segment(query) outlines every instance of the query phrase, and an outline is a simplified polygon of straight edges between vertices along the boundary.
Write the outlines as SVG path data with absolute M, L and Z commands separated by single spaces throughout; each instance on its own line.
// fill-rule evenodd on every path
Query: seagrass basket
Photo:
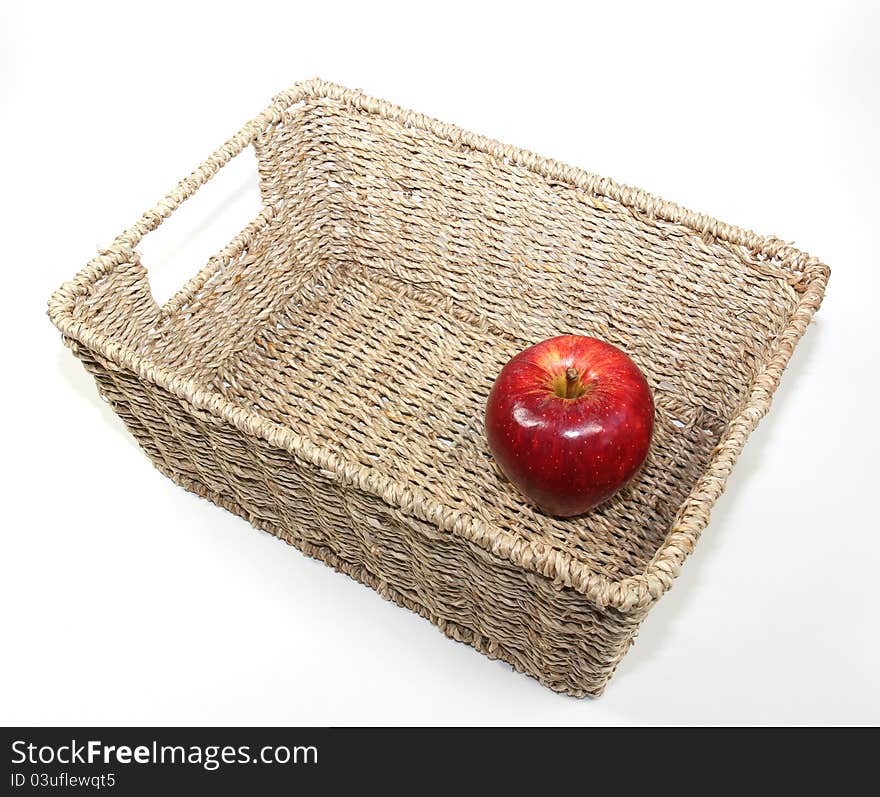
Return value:
M 747 437 L 767 410 L 781 373 L 823 296 L 829 268 L 801 251 L 604 179 L 320 80 L 311 80 L 280 95 L 50 299 L 49 316 L 154 464 L 168 477 L 429 619 L 450 636 L 535 677 L 554 690 L 579 696 L 600 694 L 650 608 L 669 589 L 702 530 Z M 488 453 L 482 426 L 485 400 L 494 378 L 514 352 L 563 332 L 597 336 L 625 349 L 644 371 L 654 392 L 657 414 L 652 453 L 637 478 L 611 501 L 577 519 L 552 519 L 530 506 L 506 483 Z M 157 306 L 136 246 L 231 158 L 252 145 L 258 164 L 263 210 L 166 303 Z

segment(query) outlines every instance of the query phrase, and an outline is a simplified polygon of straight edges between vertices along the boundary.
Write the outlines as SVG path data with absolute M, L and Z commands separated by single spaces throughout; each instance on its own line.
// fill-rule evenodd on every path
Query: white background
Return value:
M 372 3 L 104 3 L 7 2 L 0 4 L 0 210 L 2 214 L 2 581 L 0 585 L 0 724 L 508 724 L 877 723 L 880 719 L 878 448 L 878 183 L 880 179 L 880 16 L 877 3 L 586 4 Z M 795 354 L 768 416 L 748 444 L 704 536 L 671 593 L 660 602 L 601 700 L 565 698 L 441 635 L 430 624 L 170 483 L 151 467 L 63 345 L 43 312 L 49 293 L 289 83 L 317 75 L 649 190 L 730 222 L 791 240 L 833 267 L 826 302 Z M 146 243 L 143 254 L 159 299 L 167 297 L 256 210 L 253 162 L 242 160 Z

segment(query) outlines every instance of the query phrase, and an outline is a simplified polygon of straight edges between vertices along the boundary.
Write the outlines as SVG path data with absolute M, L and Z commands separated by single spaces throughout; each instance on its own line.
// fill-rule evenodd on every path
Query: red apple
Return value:
M 543 341 L 517 354 L 505 365 L 494 384 L 487 401 L 485 425 L 490 450 L 504 474 L 517 489 L 547 514 L 564 517 L 580 515 L 613 495 L 635 475 L 647 456 L 653 431 L 654 405 L 650 389 L 642 372 L 624 352 L 610 344 L 591 337 L 566 335 Z

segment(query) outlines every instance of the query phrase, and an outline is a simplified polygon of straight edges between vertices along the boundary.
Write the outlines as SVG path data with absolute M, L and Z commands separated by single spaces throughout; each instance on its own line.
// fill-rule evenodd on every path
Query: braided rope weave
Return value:
M 824 295 L 828 266 L 779 240 L 756 235 L 624 186 L 318 79 L 285 91 L 50 299 L 49 316 L 153 462 L 172 479 L 427 617 L 449 635 L 534 676 L 553 689 L 577 695 L 600 694 L 648 610 L 671 585 L 705 525 L 745 440 L 768 408 L 782 371 Z M 494 377 L 512 353 L 542 339 L 567 332 L 594 335 L 623 347 L 643 369 L 655 393 L 657 420 L 652 454 L 634 483 L 598 509 L 574 521 L 548 518 L 524 503 L 500 476 L 486 448 L 482 430 L 483 405 Z M 257 153 L 263 210 L 163 307 L 156 304 L 136 246 L 198 188 L 248 145 Z

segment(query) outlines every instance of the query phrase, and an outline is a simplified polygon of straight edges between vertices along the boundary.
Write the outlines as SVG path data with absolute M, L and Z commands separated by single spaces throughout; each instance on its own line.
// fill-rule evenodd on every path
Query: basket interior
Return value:
M 256 236 L 181 303 L 152 341 L 153 356 L 247 408 L 402 485 L 427 491 L 436 502 L 542 545 L 562 551 L 610 579 L 619 579 L 645 570 L 798 301 L 786 270 L 745 250 L 547 178 L 523 166 L 420 128 L 408 119 L 366 111 L 327 97 L 300 102 L 256 142 L 264 203 L 273 212 Z M 564 332 L 597 336 L 624 348 L 644 370 L 655 395 L 658 419 L 651 454 L 640 474 L 618 495 L 587 515 L 571 520 L 551 519 L 526 503 L 501 476 L 487 449 L 482 427 L 485 401 L 495 376 L 514 353 L 538 341 Z

